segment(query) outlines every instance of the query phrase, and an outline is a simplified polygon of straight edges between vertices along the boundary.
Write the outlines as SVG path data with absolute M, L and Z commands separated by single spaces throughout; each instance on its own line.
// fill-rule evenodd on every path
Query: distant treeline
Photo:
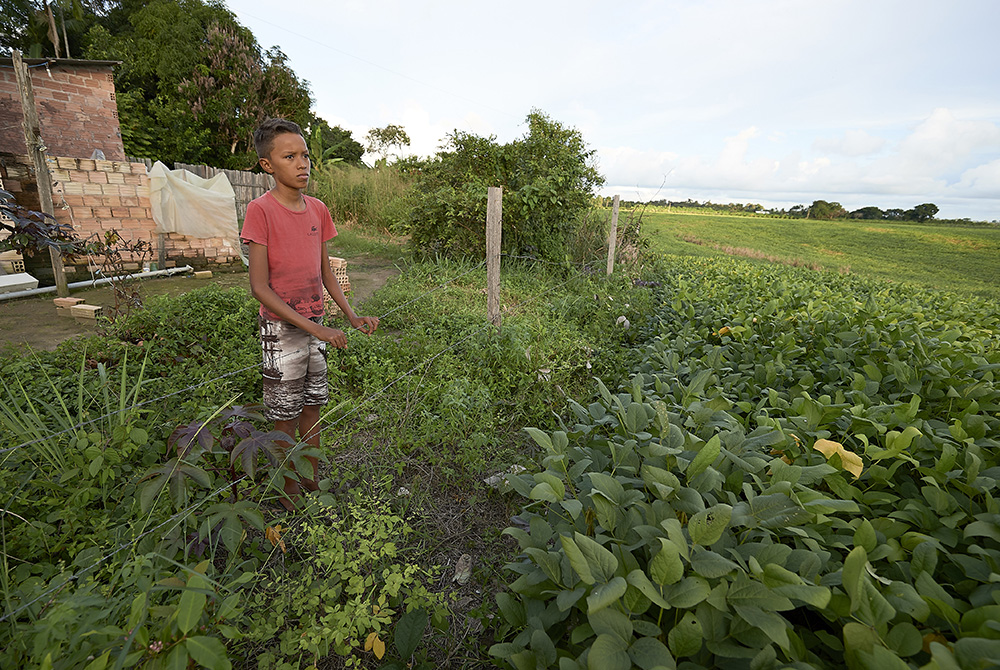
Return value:
M 807 218 L 821 220 L 843 220 L 847 219 L 921 223 L 930 222 L 959 225 L 997 225 L 997 221 L 989 222 L 967 219 L 935 219 L 939 209 L 934 203 L 924 203 L 907 210 L 896 208 L 883 209 L 873 206 L 868 206 L 852 211 L 846 210 L 840 203 L 817 200 L 810 205 L 796 205 L 787 209 L 777 208 L 767 208 L 757 203 L 714 203 L 710 201 L 702 202 L 690 199 L 683 201 L 673 201 L 662 199 L 646 203 L 635 201 L 621 201 L 621 206 L 627 208 L 638 207 L 643 205 L 661 207 L 671 209 L 683 209 L 725 214 L 753 215 L 783 218 Z M 603 196 L 601 204 L 610 206 L 612 198 Z

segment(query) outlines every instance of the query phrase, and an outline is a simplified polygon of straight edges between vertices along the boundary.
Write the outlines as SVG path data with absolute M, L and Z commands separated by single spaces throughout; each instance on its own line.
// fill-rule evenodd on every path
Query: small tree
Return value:
M 919 222 L 924 222 L 933 219 L 939 211 L 939 209 L 934 203 L 926 203 L 916 206 L 914 209 L 907 212 L 907 218 Z
M 824 200 L 815 200 L 809 209 L 808 218 L 823 220 L 830 220 L 838 218 L 843 218 L 846 212 L 839 202 L 828 202 Z
M 415 202 L 411 215 L 411 239 L 421 252 L 482 258 L 485 252 L 485 219 L 488 186 L 503 186 L 503 251 L 558 262 L 564 262 L 568 240 L 590 205 L 594 192 L 604 181 L 592 163 L 594 152 L 588 149 L 579 131 L 566 127 L 536 109 L 527 116 L 528 134 L 507 145 L 498 145 L 494 137 L 481 137 L 456 130 L 447 140 L 446 148 L 416 171 Z
M 383 128 L 374 128 L 369 131 L 366 137 L 368 151 L 379 154 L 384 162 L 387 160 L 391 149 L 396 146 L 398 152 L 404 147 L 410 145 L 410 139 L 402 126 L 394 125 L 390 124 Z

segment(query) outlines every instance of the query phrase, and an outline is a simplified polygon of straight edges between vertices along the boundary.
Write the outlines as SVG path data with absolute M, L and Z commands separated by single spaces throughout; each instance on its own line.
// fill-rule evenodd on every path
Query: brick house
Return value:
M 238 256 L 224 240 L 192 238 L 174 234 L 157 235 L 149 202 L 149 184 L 144 163 L 130 163 L 126 157 L 120 132 L 113 74 L 118 61 L 102 61 L 46 58 L 23 60 L 29 68 L 42 139 L 45 143 L 53 186 L 53 202 L 57 220 L 71 224 L 82 239 L 114 228 L 127 240 L 146 240 L 153 246 L 153 262 L 161 254 L 167 267 L 189 264 L 198 269 L 243 266 Z M 40 210 L 38 192 L 23 136 L 21 104 L 11 58 L 0 58 L 0 179 L 22 206 Z M 68 280 L 88 279 L 92 268 L 86 258 L 66 266 Z M 45 262 L 38 262 L 29 270 L 45 283 L 51 282 L 51 270 Z

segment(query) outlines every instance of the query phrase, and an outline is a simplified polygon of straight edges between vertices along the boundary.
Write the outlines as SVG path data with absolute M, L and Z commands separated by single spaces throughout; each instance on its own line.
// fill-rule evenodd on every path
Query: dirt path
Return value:
M 52 300 L 55 292 L 30 298 L 0 301 L 0 346 L 9 344 L 51 351 L 61 342 L 97 330 L 94 326 L 80 324 L 71 318 L 57 316 Z M 399 271 L 391 261 L 375 257 L 357 257 L 348 260 L 348 275 L 351 286 L 351 304 L 358 307 Z M 191 276 L 147 279 L 143 285 L 144 296 L 161 294 L 178 295 L 210 283 L 224 287 L 240 286 L 249 289 L 248 274 L 244 273 L 217 273 L 209 280 L 195 279 Z M 103 286 L 91 289 L 73 291 L 71 296 L 82 298 L 89 304 L 106 306 L 114 303 L 110 287 Z

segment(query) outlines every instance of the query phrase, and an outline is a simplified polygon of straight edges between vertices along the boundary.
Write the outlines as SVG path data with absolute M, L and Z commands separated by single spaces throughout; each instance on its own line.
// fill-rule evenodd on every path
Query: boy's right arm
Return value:
M 297 312 L 280 298 L 269 285 L 267 246 L 249 240 L 249 275 L 252 295 L 269 311 L 283 320 L 307 332 L 337 348 L 347 348 L 346 335 L 341 330 L 330 328 L 314 322 Z

